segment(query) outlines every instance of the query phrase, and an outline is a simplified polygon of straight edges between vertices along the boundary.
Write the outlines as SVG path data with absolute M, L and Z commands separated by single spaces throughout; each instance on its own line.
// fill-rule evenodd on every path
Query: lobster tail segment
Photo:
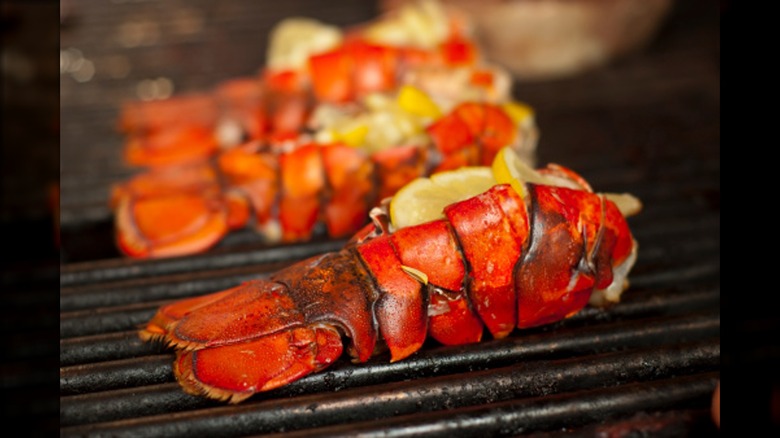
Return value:
M 384 340 L 390 352 L 393 362 L 404 358 L 417 351 L 422 345 L 426 336 L 428 320 L 426 294 L 421 293 L 422 287 L 421 282 L 426 280 L 414 277 L 397 256 L 390 235 L 384 235 L 356 247 L 363 261 L 372 273 L 380 293 L 375 305 L 374 312 Z
M 423 283 L 426 283 L 428 300 L 428 335 L 445 345 L 457 345 L 480 341 L 483 333 L 483 324 L 471 309 L 465 289 L 466 267 L 456 238 L 448 222 L 444 218 L 410 227 L 402 228 L 391 235 L 392 240 L 399 258 L 404 266 L 426 274 Z
M 303 313 L 306 325 L 326 325 L 339 328 L 351 339 L 350 354 L 357 362 L 365 362 L 371 357 L 378 337 L 372 310 L 376 297 L 369 275 L 358 260 L 353 251 L 347 249 L 340 251 L 316 256 L 290 266 L 274 275 L 271 279 L 286 286 L 288 296 Z
M 495 338 L 504 338 L 514 329 L 517 322 L 517 299 L 514 287 L 513 271 L 519 260 L 529 233 L 529 226 L 525 204 L 520 196 L 509 185 L 503 184 L 493 187 L 484 193 L 446 207 L 444 213 L 454 229 L 469 267 L 469 272 L 467 280 L 469 297 L 476 312 Z
M 264 280 L 252 280 L 244 283 L 238 287 L 231 289 L 229 294 L 192 312 L 170 325 L 168 329 L 167 340 L 176 347 L 191 350 L 227 345 L 249 341 L 281 331 L 305 324 L 305 319 L 295 303 L 286 292 L 284 285 Z
M 613 203 L 601 195 L 582 190 L 544 185 L 528 184 L 530 218 L 533 230 L 528 247 L 515 273 L 515 281 L 518 301 L 518 328 L 525 328 L 537 326 L 561 320 L 581 310 L 589 301 L 594 290 L 608 287 L 613 281 L 613 267 L 626 260 L 635 246 L 624 217 Z

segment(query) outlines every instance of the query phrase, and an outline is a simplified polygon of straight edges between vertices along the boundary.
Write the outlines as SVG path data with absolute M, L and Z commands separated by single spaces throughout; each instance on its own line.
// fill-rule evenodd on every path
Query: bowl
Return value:
M 518 80 L 532 81 L 547 80 L 575 75 L 604 65 L 617 58 L 641 49 L 653 40 L 674 4 L 673 0 L 439 0 L 443 6 L 456 9 L 470 18 L 477 39 L 481 44 L 488 59 L 509 69 Z M 386 13 L 406 2 L 415 0 L 380 0 L 380 10 Z

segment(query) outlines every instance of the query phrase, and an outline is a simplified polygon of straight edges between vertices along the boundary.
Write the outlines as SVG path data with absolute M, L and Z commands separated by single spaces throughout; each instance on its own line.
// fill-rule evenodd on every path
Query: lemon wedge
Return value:
M 436 119 L 442 115 L 441 111 L 434 101 L 424 92 L 418 88 L 411 85 L 403 85 L 398 92 L 397 101 L 400 108 L 409 113 L 418 116 L 432 119 Z
M 511 147 L 503 147 L 494 159 L 491 167 L 495 180 L 500 184 L 510 184 L 524 199 L 527 194 L 525 186 L 527 182 L 538 184 L 571 188 L 577 190 L 582 190 L 576 183 L 568 179 L 552 175 L 543 175 L 525 163 Z M 642 202 L 633 195 L 626 193 L 599 193 L 614 202 L 624 217 L 630 217 L 642 211 Z
M 395 229 L 416 225 L 444 217 L 443 210 L 447 205 L 478 195 L 497 183 L 489 167 L 463 167 L 456 170 L 448 171 L 435 174 L 428 178 L 418 178 L 401 188 L 392 198 L 389 207 L 391 223 Z
M 369 127 L 367 121 L 359 117 L 357 118 L 346 118 L 334 124 L 332 135 L 336 141 L 340 141 L 352 147 L 359 147 L 363 145 L 369 131 Z
M 526 126 L 530 122 L 532 122 L 534 115 L 534 111 L 532 107 L 522 102 L 514 101 L 508 101 L 501 105 L 504 110 L 517 125 Z
M 504 147 L 496 154 L 491 167 L 495 180 L 501 184 L 510 184 L 515 190 L 519 194 L 524 198 L 528 195 L 524 184 L 528 182 L 539 184 L 558 185 L 560 184 L 553 184 L 550 179 L 541 174 L 524 162 L 512 148 L 508 147 Z

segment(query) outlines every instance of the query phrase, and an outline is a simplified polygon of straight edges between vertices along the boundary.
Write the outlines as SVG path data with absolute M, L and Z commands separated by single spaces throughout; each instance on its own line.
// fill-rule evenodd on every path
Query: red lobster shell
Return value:
M 276 388 L 327 367 L 341 357 L 345 344 L 354 362 L 365 362 L 375 353 L 388 349 L 391 361 L 401 360 L 420 349 L 427 335 L 444 344 L 455 345 L 481 341 L 485 327 L 493 338 L 504 338 L 514 330 L 548 324 L 575 314 L 591 300 L 615 299 L 614 290 L 621 292 L 627 285 L 626 275 L 635 261 L 637 247 L 623 215 L 614 202 L 592 191 L 579 175 L 558 165 L 541 170 L 566 176 L 582 189 L 526 183 L 528 195 L 523 199 L 509 184 L 498 184 L 483 193 L 443 208 L 444 218 L 390 231 L 385 209 L 373 209 L 371 222 L 341 250 L 313 257 L 290 266 L 264 279 L 249 281 L 231 289 L 204 296 L 182 300 L 162 307 L 141 333 L 143 340 L 160 339 L 176 349 L 174 373 L 185 391 L 236 403 L 256 393 Z
M 176 166 L 156 166 L 113 188 L 111 207 L 115 213 L 116 240 L 123 254 L 139 258 L 185 255 L 203 251 L 217 244 L 229 231 L 250 225 L 270 243 L 311 240 L 320 224 L 329 238 L 347 238 L 365 225 L 369 209 L 415 178 L 468 165 L 489 165 L 501 147 L 512 146 L 517 150 L 527 149 L 534 133 L 520 128 L 499 104 L 464 102 L 426 128 L 430 141 L 427 145 L 403 145 L 372 153 L 340 143 L 320 144 L 305 140 L 285 142 L 285 147 L 254 140 L 220 153 L 214 161 L 198 160 Z

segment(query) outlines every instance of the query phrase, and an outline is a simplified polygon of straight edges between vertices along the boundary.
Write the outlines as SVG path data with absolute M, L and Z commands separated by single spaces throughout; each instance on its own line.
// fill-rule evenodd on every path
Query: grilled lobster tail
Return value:
M 179 166 L 155 167 L 114 188 L 111 205 L 115 213 L 116 240 L 123 254 L 139 258 L 173 256 L 196 253 L 214 246 L 230 231 L 248 226 L 255 229 L 268 243 L 306 241 L 320 233 L 332 238 L 347 238 L 365 225 L 369 209 L 383 198 L 391 196 L 402 186 L 416 178 L 461 167 L 490 164 L 500 147 L 510 146 L 519 152 L 531 149 L 536 136 L 532 128 L 519 126 L 502 106 L 487 103 L 463 102 L 426 128 L 430 143 L 399 146 L 371 153 L 342 143 L 317 143 L 307 139 L 287 143 L 287 147 L 267 145 L 260 141 L 251 141 L 222 153 L 213 161 L 198 161 Z
M 338 252 L 328 253 L 291 265 L 266 279 L 249 281 L 233 289 L 165 305 L 141 333 L 142 339 L 162 339 L 177 350 L 174 372 L 185 391 L 237 403 L 255 393 L 275 388 L 327 367 L 341 357 L 345 344 L 354 362 L 364 362 L 387 347 L 391 361 L 401 360 L 420 349 L 428 335 L 443 344 L 456 345 L 481 341 L 485 327 L 493 338 L 503 338 L 515 330 L 550 323 L 577 313 L 595 296 L 609 289 L 622 291 L 627 285 L 626 276 L 634 262 L 637 247 L 623 215 L 612 201 L 593 192 L 581 178 L 582 190 L 527 183 L 525 199 L 508 184 L 498 184 L 483 193 L 445 207 L 443 218 L 391 231 L 384 209 L 377 207 L 372 213 L 373 221 Z

